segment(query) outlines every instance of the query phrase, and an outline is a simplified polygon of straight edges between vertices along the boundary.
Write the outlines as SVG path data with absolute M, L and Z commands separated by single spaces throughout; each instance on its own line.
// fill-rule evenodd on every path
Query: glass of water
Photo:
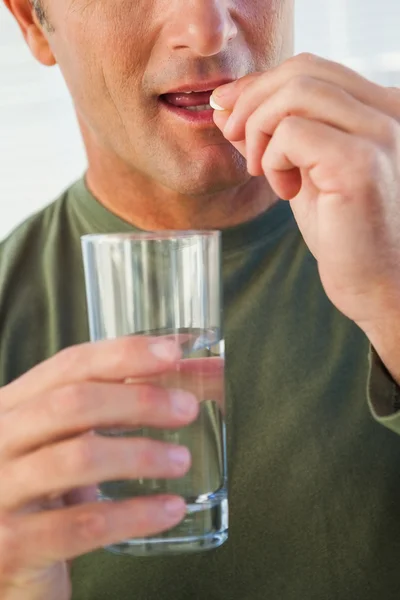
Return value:
M 158 385 L 189 390 L 195 394 L 200 404 L 199 416 L 194 423 L 181 429 L 172 430 L 140 429 L 128 430 L 119 428 L 98 431 L 97 435 L 138 437 L 139 436 L 188 446 L 192 456 L 192 465 L 187 475 L 177 480 L 128 480 L 99 483 L 98 496 L 101 501 L 113 501 L 139 496 L 169 493 L 184 496 L 187 507 L 186 517 L 178 526 L 157 536 L 143 539 L 127 539 L 108 548 L 113 551 L 141 556 L 198 551 L 215 548 L 224 542 L 228 535 L 228 514 L 224 383 L 224 341 L 222 329 L 221 250 L 220 233 L 215 231 L 169 232 L 98 235 L 82 236 L 82 243 L 91 341 L 130 335 L 164 336 L 176 340 L 182 347 L 182 357 L 175 371 L 150 379 Z

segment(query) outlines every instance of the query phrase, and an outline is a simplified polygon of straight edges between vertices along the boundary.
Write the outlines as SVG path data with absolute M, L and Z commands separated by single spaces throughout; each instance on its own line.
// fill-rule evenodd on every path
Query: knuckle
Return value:
M 64 349 L 59 352 L 56 357 L 56 363 L 54 366 L 55 369 L 62 373 L 66 373 L 75 372 L 76 368 L 80 366 L 85 359 L 86 349 L 89 344 L 81 344 L 83 345 L 72 346 Z
M 109 529 L 108 520 L 105 515 L 105 514 L 98 511 L 86 511 L 74 517 L 71 524 L 70 532 L 73 537 L 84 542 L 91 542 L 95 543 L 105 538 Z
M 136 386 L 136 399 L 141 417 L 145 418 L 153 415 L 156 408 L 157 400 L 161 400 L 161 396 L 164 395 L 166 399 L 166 392 L 161 388 L 157 389 L 150 385 L 146 385 L 145 384 Z
M 83 408 L 88 395 L 88 384 L 84 383 L 75 383 L 56 390 L 49 398 L 48 401 L 48 407 L 52 414 L 55 415 L 65 417 L 81 414 Z
M 134 358 L 136 353 L 138 352 L 139 336 L 124 336 L 117 340 L 117 341 L 110 356 L 110 360 L 112 361 L 113 368 L 118 370 L 124 367 L 128 362 L 131 363 Z M 144 347 L 142 347 L 142 351 L 144 351 Z
M 140 444 L 137 449 L 137 458 L 144 472 L 152 468 L 156 464 L 160 462 L 160 450 L 157 444 L 149 440 L 140 440 Z
M 301 73 L 296 75 L 292 78 L 288 84 L 288 93 L 292 94 L 291 98 L 295 100 L 297 99 L 299 94 L 303 95 L 309 93 L 314 93 L 317 83 L 315 79 L 305 74 Z
M 246 84 L 250 84 L 257 81 L 261 77 L 265 74 L 262 72 L 253 72 L 255 73 L 250 73 L 243 77 L 241 81 L 245 83 Z
M 297 62 L 309 64 L 311 61 L 311 63 L 315 63 L 319 61 L 319 57 L 316 55 L 310 52 L 303 52 L 297 55 Z
M 309 52 L 303 52 L 299 54 L 288 59 L 285 64 L 290 71 L 291 72 L 302 72 L 306 66 L 307 67 L 313 64 L 316 64 L 319 60 L 317 56 Z
M 71 473 L 85 473 L 92 470 L 97 465 L 99 460 L 97 454 L 94 442 L 95 438 L 94 436 L 83 436 L 76 439 L 70 445 L 69 451 L 65 456 L 63 452 L 64 465 L 66 470 Z
M 292 115 L 288 115 L 281 121 L 276 130 L 276 134 L 284 138 L 288 136 L 294 135 L 294 129 L 296 129 L 298 125 L 299 121 L 298 117 Z
M 247 102 L 247 93 L 252 90 L 257 88 L 260 84 L 263 85 L 265 73 L 257 72 L 249 74 L 238 80 L 242 88 L 242 94 L 240 95 L 235 106 L 246 106 Z M 246 91 L 246 94 L 243 94 L 244 91 Z

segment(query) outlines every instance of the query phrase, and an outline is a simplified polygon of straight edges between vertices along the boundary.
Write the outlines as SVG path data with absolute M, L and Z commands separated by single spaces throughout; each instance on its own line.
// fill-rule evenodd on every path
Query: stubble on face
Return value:
M 85 137 L 91 145 L 96 144 L 104 153 L 124 162 L 126 168 L 171 189 L 187 194 L 214 192 L 243 183 L 248 177 L 244 160 L 215 127 L 194 132 L 188 127 L 171 125 L 160 109 L 158 92 L 183 81 L 224 77 L 238 78 L 252 71 L 270 69 L 290 54 L 292 0 L 238 0 L 232 3 L 232 17 L 237 24 L 238 35 L 215 56 L 196 56 L 190 48 L 176 49 L 168 36 L 172 26 L 178 29 L 183 0 L 122 0 L 89 2 L 85 0 L 64 0 L 54 5 L 55 31 L 52 38 L 53 49 L 73 98 Z

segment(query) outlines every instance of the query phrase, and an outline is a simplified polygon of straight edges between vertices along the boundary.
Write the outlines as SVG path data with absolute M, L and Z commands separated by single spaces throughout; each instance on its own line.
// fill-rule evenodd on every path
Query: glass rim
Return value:
M 98 242 L 104 242 L 109 243 L 127 241 L 139 242 L 146 241 L 172 241 L 178 239 L 189 239 L 198 237 L 209 238 L 221 236 L 221 230 L 159 230 L 161 231 L 145 232 L 147 231 L 139 232 L 109 233 L 105 234 L 86 234 L 81 236 L 80 238 L 83 243 Z

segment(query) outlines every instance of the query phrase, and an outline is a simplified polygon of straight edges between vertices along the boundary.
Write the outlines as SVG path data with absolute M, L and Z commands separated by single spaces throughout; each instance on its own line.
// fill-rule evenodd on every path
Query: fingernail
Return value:
M 168 449 L 167 454 L 170 461 L 175 464 L 181 467 L 187 466 L 190 460 L 190 455 L 189 450 L 183 446 L 179 446 Z
M 152 354 L 157 358 L 164 361 L 172 362 L 179 357 L 179 348 L 175 341 L 163 340 L 165 341 L 158 341 L 150 344 L 149 349 Z
M 210 98 L 210 105 L 213 109 L 218 111 L 222 111 L 226 110 L 226 109 L 222 107 L 218 104 L 215 101 L 212 95 Z
M 187 417 L 193 416 L 196 414 L 198 407 L 198 403 L 194 395 L 189 392 L 184 391 L 179 389 L 171 389 L 169 392 L 172 405 L 174 411 L 177 415 Z
M 185 513 L 186 505 L 182 498 L 171 498 L 167 500 L 166 500 L 164 504 L 164 508 L 165 512 L 171 516 L 176 516 L 182 514 L 184 511 Z

